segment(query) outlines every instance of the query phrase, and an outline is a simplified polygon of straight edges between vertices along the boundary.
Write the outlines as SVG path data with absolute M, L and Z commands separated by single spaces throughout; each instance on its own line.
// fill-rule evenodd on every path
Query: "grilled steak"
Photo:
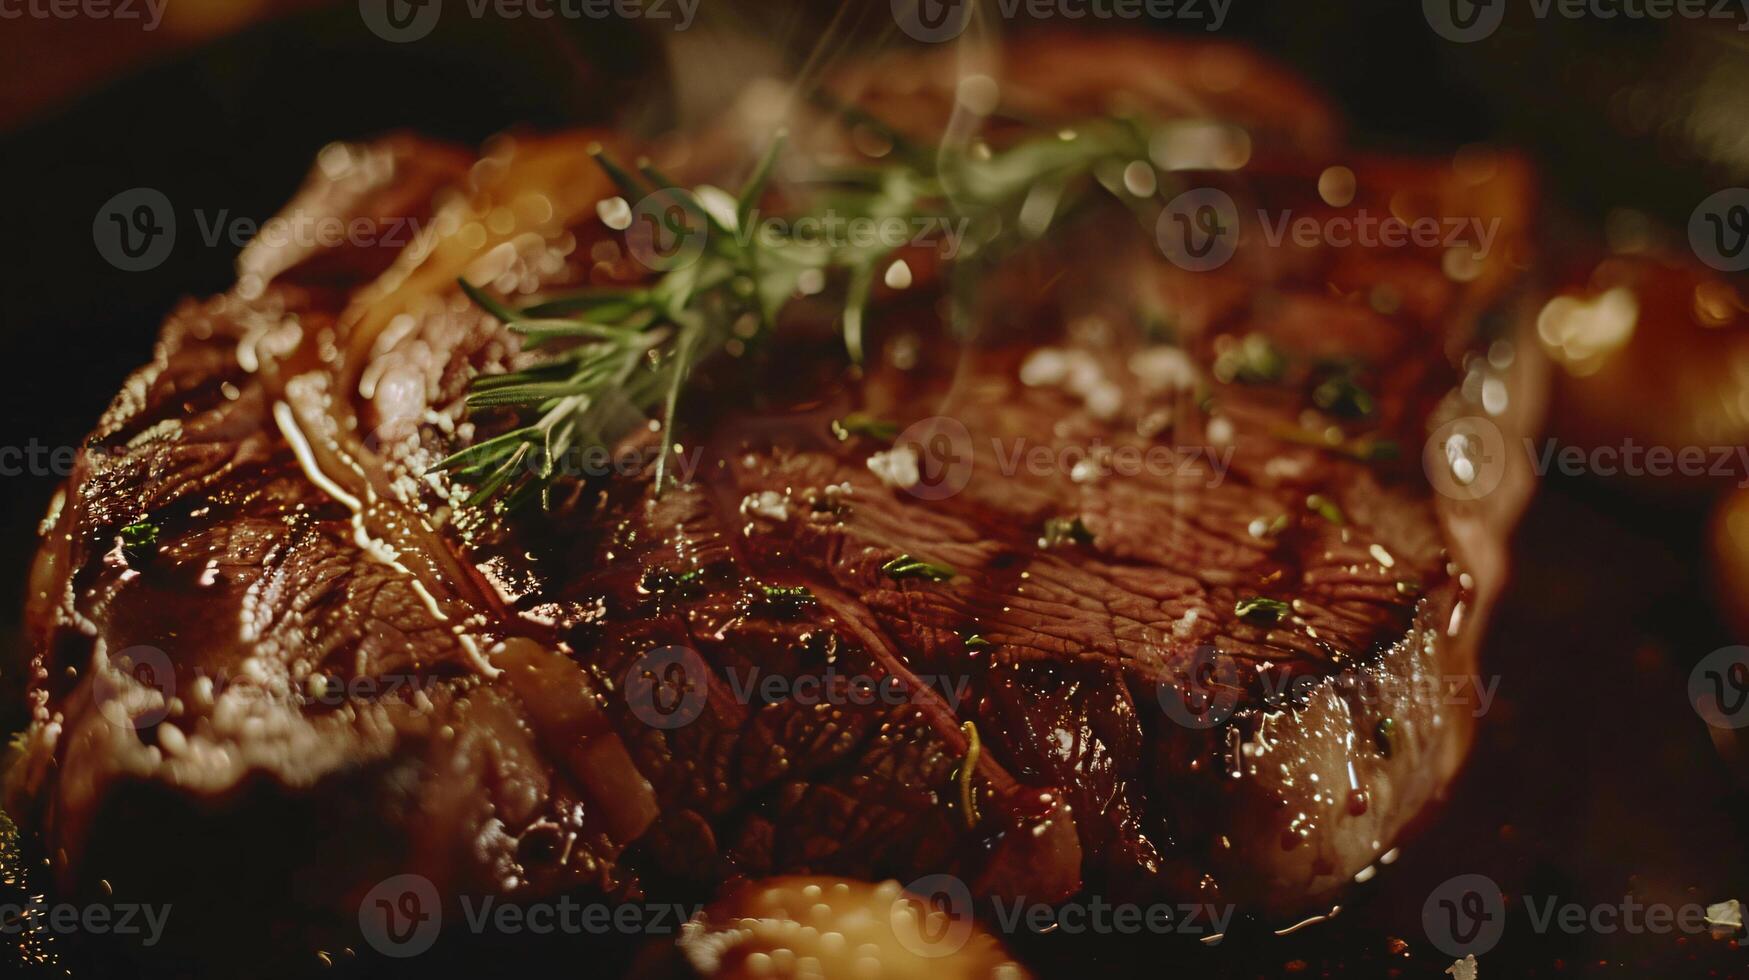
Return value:
M 303 218 L 414 219 L 428 232 L 406 247 L 258 242 L 243 252 L 235 290 L 179 309 L 98 427 L 47 520 L 29 603 L 34 721 L 11 772 L 9 808 L 40 842 L 59 891 L 173 902 L 166 955 L 206 959 L 274 947 L 310 965 L 317 951 L 362 950 L 358 909 L 381 880 L 416 873 L 444 896 L 703 895 L 734 879 L 814 872 L 874 880 L 950 873 L 976 894 L 1056 902 L 1080 893 L 1229 902 L 1266 917 L 1305 912 L 1377 860 L 1455 772 L 1470 736 L 1476 636 L 1504 574 L 1502 538 L 1527 488 L 1504 454 L 1426 469 L 1421 447 L 1463 415 L 1510 434 L 1536 414 L 1532 351 L 1514 347 L 1515 300 L 1528 259 L 1529 181 L 1520 162 L 1500 154 L 1420 162 L 1342 152 L 1333 113 L 1289 76 L 1232 48 L 1054 38 L 1017 43 L 999 79 L 1005 98 L 1047 120 L 1104 110 L 1116 90 L 1155 115 L 1196 120 L 1174 178 L 1240 201 L 1241 247 L 1219 269 L 1181 269 L 1118 207 L 1008 261 L 987 283 L 975 339 L 944 330 L 928 250 L 908 249 L 916 282 L 877 288 L 865 367 L 847 363 L 829 310 L 800 303 L 779 342 L 703 364 L 674 427 L 680 481 L 658 494 L 652 475 L 663 426 L 641 427 L 543 511 L 480 508 L 433 463 L 508 421 L 463 406 L 469 380 L 527 360 L 516 337 L 460 294 L 457 276 L 508 295 L 627 280 L 641 272 L 596 207 L 615 192 L 586 150 L 601 134 L 506 138 L 480 158 L 408 138 L 328 149 L 289 212 Z M 1271 236 L 1271 220 L 1360 214 L 1487 222 L 1493 243 L 1351 244 Z M 954 96 L 939 60 L 852 75 L 845 92 L 921 133 L 938 126 Z M 701 152 L 663 163 L 688 179 L 727 181 Z M 1320 183 L 1337 164 L 1353 171 L 1352 204 Z

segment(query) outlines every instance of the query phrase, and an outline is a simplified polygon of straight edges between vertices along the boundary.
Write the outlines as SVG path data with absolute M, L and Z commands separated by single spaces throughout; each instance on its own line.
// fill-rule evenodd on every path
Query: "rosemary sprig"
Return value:
M 724 192 L 706 186 L 684 191 L 645 161 L 626 168 L 596 146 L 593 157 L 628 202 L 664 195 L 701 222 L 706 244 L 696 260 L 667 270 L 637 288 L 594 288 L 513 309 L 465 281 L 459 285 L 470 299 L 545 356 L 526 368 L 474 379 L 468 407 L 514 409 L 522 424 L 443 459 L 437 466 L 473 488 L 467 502 L 513 508 L 537 496 L 548 506 L 568 453 L 613 445 L 658 411 L 666 429 L 654 471 L 657 493 L 666 487 L 681 397 L 692 369 L 736 339 L 763 340 L 806 277 L 834 276 L 842 290 L 841 328 L 849 357 L 861 361 L 867 309 L 877 277 L 896 249 L 883 242 L 821 242 L 782 231 L 774 246 L 768 230 L 753 227 L 785 141 L 777 134 L 728 209 Z M 1110 118 L 1022 141 L 1000 151 L 924 152 L 895 138 L 895 160 L 876 166 L 832 172 L 807 184 L 814 208 L 852 219 L 931 221 L 963 232 L 948 285 L 956 328 L 969 330 L 972 283 L 1003 255 L 1041 236 L 1073 206 L 1079 193 L 1097 185 L 1123 198 L 1125 191 L 1108 179 L 1114 168 L 1147 158 L 1148 132 L 1134 121 Z M 857 125 L 880 125 L 865 115 L 842 110 Z M 784 223 L 794 230 L 805 213 Z

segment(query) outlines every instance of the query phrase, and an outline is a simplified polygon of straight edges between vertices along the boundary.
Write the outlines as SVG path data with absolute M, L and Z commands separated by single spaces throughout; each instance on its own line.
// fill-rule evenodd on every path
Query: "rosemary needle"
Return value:
M 980 820 L 980 816 L 972 784 L 975 768 L 981 754 L 981 742 L 975 722 L 969 720 L 962 723 L 961 730 L 967 741 L 967 750 L 958 775 L 961 802 L 969 828 L 975 827 Z
M 594 288 L 515 309 L 464 280 L 458 285 L 473 302 L 524 339 L 524 348 L 542 355 L 528 367 L 473 379 L 468 407 L 514 412 L 517 426 L 455 453 L 435 465 L 473 489 L 467 502 L 513 508 L 537 497 L 549 506 L 571 455 L 611 446 L 654 417 L 664 429 L 653 472 L 657 494 L 669 484 L 681 402 L 690 375 L 698 365 L 729 346 L 768 340 L 782 308 L 801 292 L 803 279 L 831 273 L 842 291 L 841 326 L 848 357 L 860 363 L 874 280 L 897 248 L 886 235 L 827 242 L 793 232 L 825 218 L 906 221 L 910 227 L 958 228 L 960 250 L 949 273 L 956 327 L 966 328 L 973 277 L 1019 244 L 1018 215 L 1035 186 L 1100 185 L 1096 173 L 1147 157 L 1148 133 L 1130 121 L 1107 118 L 1074 127 L 1075 139 L 1045 132 L 989 155 L 907 151 L 891 161 L 826 176 L 817 206 L 772 227 L 752 227 L 786 141 L 776 133 L 734 200 L 732 219 L 726 209 L 686 208 L 705 244 L 696 259 L 662 271 L 636 288 Z M 688 193 L 644 160 L 626 168 L 597 144 L 589 154 L 628 200 Z M 838 110 L 851 125 L 880 125 L 861 111 Z M 898 574 L 950 578 L 922 562 Z M 1027 240 L 1045 230 L 1028 225 Z

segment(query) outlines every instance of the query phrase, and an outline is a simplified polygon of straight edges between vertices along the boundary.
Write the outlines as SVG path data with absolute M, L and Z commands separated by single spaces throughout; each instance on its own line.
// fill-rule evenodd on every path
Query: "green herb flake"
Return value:
M 1371 393 L 1357 383 L 1352 375 L 1344 373 L 1330 377 L 1313 389 L 1312 396 L 1313 402 L 1322 410 L 1332 415 L 1344 418 L 1355 419 L 1370 417 L 1376 410 L 1376 403 Z
M 814 597 L 810 589 L 804 586 L 797 586 L 789 587 L 760 585 L 763 594 L 766 598 L 777 599 L 799 599 L 812 601 Z
M 883 420 L 864 413 L 857 412 L 848 415 L 840 420 L 834 420 L 831 424 L 833 435 L 840 441 L 847 441 L 853 435 L 866 437 L 890 443 L 899 434 L 899 426 L 894 422 Z
M 149 521 L 144 520 L 122 527 L 118 535 L 124 557 L 135 563 L 142 561 L 156 554 L 158 541 L 160 536 L 160 528 Z
M 679 573 L 665 568 L 653 568 L 644 573 L 640 581 L 640 586 L 646 593 L 659 594 L 674 592 L 685 594 L 695 593 L 704 576 L 704 569 L 694 568 Z
M 987 648 L 993 645 L 991 642 L 980 634 L 975 633 L 965 637 L 963 641 L 964 647 L 969 650 Z
M 915 559 L 908 554 L 902 554 L 881 565 L 881 571 L 895 580 L 910 578 L 918 578 L 937 582 L 946 581 L 954 577 L 957 573 L 954 569 L 948 566 Z
M 1235 603 L 1234 612 L 1239 617 L 1257 622 L 1276 623 L 1286 616 L 1290 608 L 1288 604 L 1279 600 L 1260 597 L 1251 597 L 1239 600 Z
M 814 604 L 818 601 L 812 591 L 804 586 L 782 586 L 760 585 L 758 595 L 754 601 L 755 608 L 776 616 L 791 616 Z
M 1306 508 L 1332 524 L 1341 525 L 1346 523 L 1343 512 L 1334 502 L 1319 494 L 1307 495 L 1305 502 Z
M 1057 517 L 1048 519 L 1045 523 L 1042 536 L 1039 540 L 1039 547 L 1052 548 L 1069 543 L 1089 545 L 1093 542 L 1093 536 L 1079 515 L 1072 518 Z
M 1248 531 L 1253 537 L 1261 540 L 1274 538 L 1287 528 L 1290 519 L 1286 513 L 1276 515 L 1273 519 L 1267 519 L 1261 516 L 1253 519 L 1248 525 Z
M 1214 375 L 1223 382 L 1238 382 L 1246 384 L 1266 384 L 1279 381 L 1285 372 L 1287 365 L 1286 359 L 1264 335 L 1252 333 L 1246 335 L 1218 355 L 1213 366 Z
M 156 546 L 161 530 L 154 524 L 148 521 L 141 521 L 122 527 L 119 533 L 124 546 L 130 548 L 142 548 Z

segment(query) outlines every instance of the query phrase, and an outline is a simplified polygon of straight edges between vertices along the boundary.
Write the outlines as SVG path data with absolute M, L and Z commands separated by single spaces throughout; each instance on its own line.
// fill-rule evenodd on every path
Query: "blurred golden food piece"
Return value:
M 1537 318 L 1539 340 L 1560 367 L 1551 432 L 1563 446 L 1596 447 L 1665 447 L 1672 453 L 1700 450 L 1710 463 L 1716 454 L 1749 442 L 1749 318 L 1739 287 L 1693 262 L 1618 256 L 1598 262 L 1583 284 L 1548 300 Z M 1700 477 L 1675 475 L 1667 482 L 1721 489 L 1735 486 L 1710 473 Z
M 798 977 L 945 980 L 980 978 L 1022 980 L 1029 975 L 1007 955 L 1000 944 L 970 917 L 971 897 L 965 885 L 945 874 L 918 883 L 936 886 L 934 895 L 911 894 L 894 881 L 877 884 L 824 877 L 787 877 L 749 883 L 709 907 L 699 919 L 689 923 L 677 944 L 696 976 L 718 978 Z

